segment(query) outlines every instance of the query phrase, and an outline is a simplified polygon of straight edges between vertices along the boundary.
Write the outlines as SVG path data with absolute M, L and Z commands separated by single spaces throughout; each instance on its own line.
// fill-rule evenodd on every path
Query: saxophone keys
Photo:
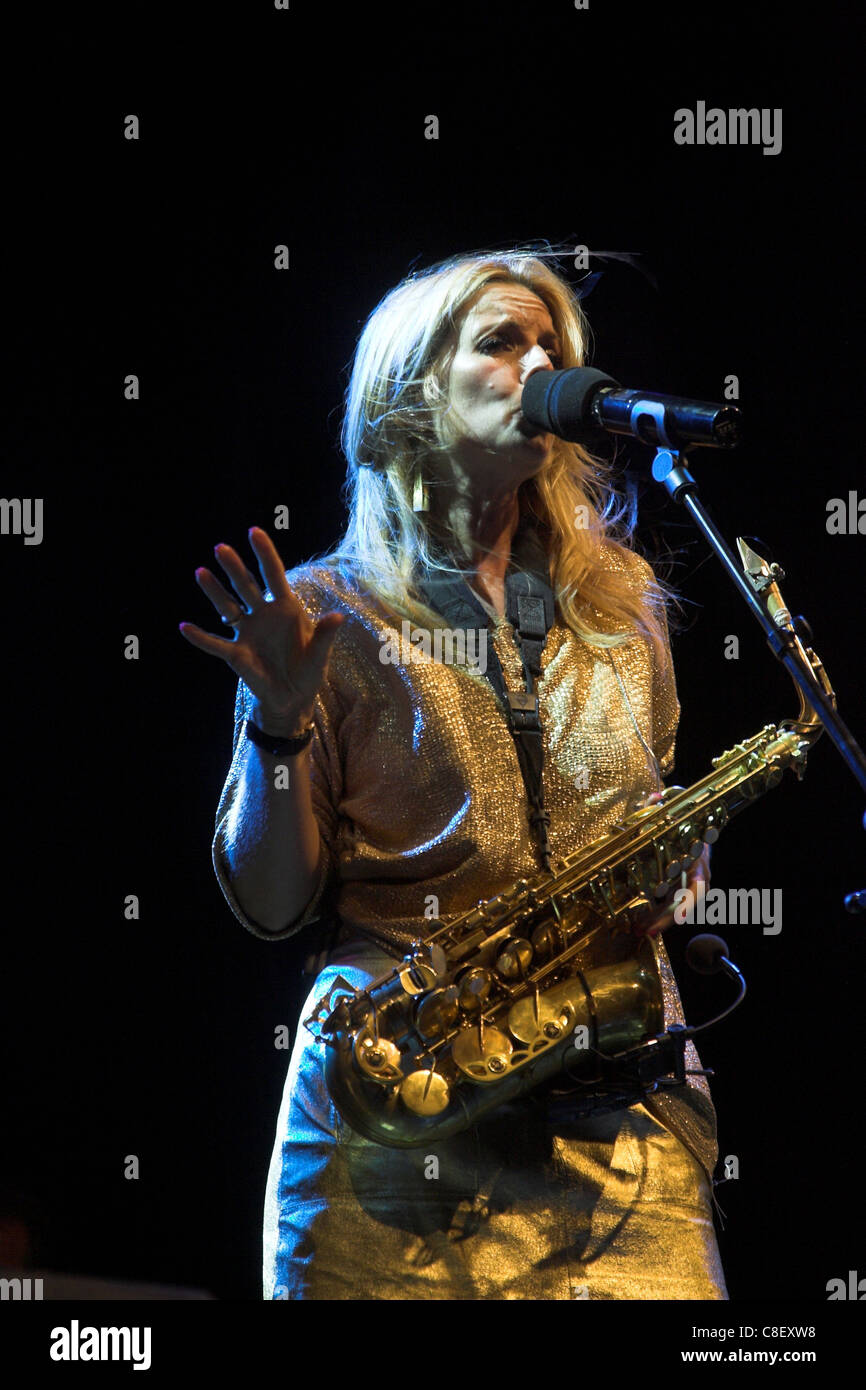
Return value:
M 561 1037 L 568 1025 L 570 1014 L 561 1001 L 546 1000 L 544 994 L 518 1000 L 511 1007 L 508 1017 L 508 1029 L 517 1041 L 530 1047 L 540 1042 L 549 1043 Z
M 434 1070 L 427 1068 L 420 1068 L 406 1076 L 400 1088 L 400 1097 L 406 1107 L 418 1116 L 431 1116 L 439 1114 L 448 1106 L 450 1099 L 450 1087 L 444 1077 Z
M 401 1056 L 398 1046 L 383 1038 L 374 1038 L 369 1032 L 363 1031 L 357 1037 L 354 1049 L 355 1059 L 362 1074 L 382 1084 L 392 1085 L 402 1080 L 403 1075 L 400 1065 Z
M 707 817 L 702 839 L 705 844 L 714 844 L 718 839 L 722 829 L 726 825 L 728 818 L 727 806 L 721 802 L 715 806 Z
M 418 969 L 423 966 L 425 970 L 431 971 L 436 978 L 440 978 L 446 974 L 448 969 L 448 957 L 442 946 L 435 942 L 416 939 L 412 944 L 410 952 L 404 959 L 404 964 Z
M 559 921 L 554 920 L 541 923 L 532 933 L 531 943 L 535 959 L 541 962 L 549 961 L 566 947 L 567 935 Z M 585 904 L 579 903 L 570 906 L 567 914 L 568 928 L 573 932 L 589 918 L 591 909 Z
M 437 980 L 437 976 L 432 964 L 428 961 L 419 956 L 413 956 L 408 959 L 406 966 L 399 972 L 400 982 L 406 994 L 412 996 L 425 993 L 434 986 Z
M 459 1016 L 458 993 L 456 986 L 452 985 L 431 991 L 416 1007 L 415 1024 L 422 1036 L 428 1039 L 439 1037 L 448 1031 L 456 1022 Z
M 504 1033 L 492 1026 L 486 1026 L 481 1030 L 473 1026 L 462 1031 L 453 1042 L 451 1052 L 455 1065 L 465 1074 L 475 1080 L 492 1080 L 502 1077 L 510 1068 L 510 1060 L 513 1050 L 512 1043 Z
M 502 979 L 511 982 L 522 980 L 532 962 L 533 956 L 533 948 L 529 941 L 523 938 L 512 938 L 503 945 L 496 959 L 496 970 Z
M 457 982 L 458 994 L 458 1001 L 461 1008 L 468 1012 L 475 1012 L 481 1007 L 490 994 L 493 982 L 489 971 L 482 967 L 472 967 L 459 977 Z

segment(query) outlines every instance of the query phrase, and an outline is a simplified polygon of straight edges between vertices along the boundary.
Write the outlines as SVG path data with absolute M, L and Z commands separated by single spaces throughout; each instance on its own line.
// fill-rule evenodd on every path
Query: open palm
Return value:
M 221 658 L 249 688 L 268 720 L 274 724 L 295 719 L 300 711 L 310 710 L 326 674 L 332 644 L 345 616 L 332 611 L 314 622 L 288 585 L 282 561 L 271 538 L 262 528 L 254 527 L 247 533 L 265 585 L 273 597 L 268 601 L 257 580 L 231 545 L 216 546 L 216 559 L 233 587 L 234 595 L 204 566 L 196 571 L 196 581 L 223 620 L 235 628 L 235 639 L 219 638 L 188 622 L 180 625 L 181 634 L 197 649 Z

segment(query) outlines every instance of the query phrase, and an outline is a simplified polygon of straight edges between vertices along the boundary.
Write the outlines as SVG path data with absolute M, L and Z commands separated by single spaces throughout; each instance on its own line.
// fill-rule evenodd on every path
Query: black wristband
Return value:
M 257 727 L 251 720 L 247 719 L 245 725 L 246 736 L 257 746 L 274 755 L 286 754 L 293 755 L 298 753 L 308 746 L 312 739 L 314 728 L 312 722 L 300 736 L 292 738 L 269 736 Z

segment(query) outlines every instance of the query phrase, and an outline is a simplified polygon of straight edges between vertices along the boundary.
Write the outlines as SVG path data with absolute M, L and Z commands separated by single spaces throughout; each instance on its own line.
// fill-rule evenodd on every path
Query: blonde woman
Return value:
M 531 373 L 583 364 L 589 330 L 576 294 L 541 258 L 517 252 L 459 256 L 405 280 L 379 303 L 359 339 L 346 404 L 342 443 L 349 462 L 349 523 L 335 550 L 286 574 L 269 535 L 254 527 L 248 537 L 268 594 L 230 545 L 215 548 L 232 593 L 207 568 L 196 581 L 236 636 L 229 641 L 185 623 L 180 630 L 194 646 L 227 662 L 239 677 L 233 758 L 217 814 L 212 858 L 222 890 L 240 923 L 264 940 L 282 940 L 319 923 L 307 939 L 327 950 L 307 963 L 314 976 L 302 1020 L 339 973 L 357 986 L 387 971 L 437 916 L 446 920 L 589 842 L 660 787 L 671 768 L 678 711 L 661 587 L 633 549 L 600 467 L 583 449 L 536 430 L 521 414 L 522 389 Z M 530 1094 L 427 1151 L 391 1149 L 365 1140 L 338 1114 L 323 1081 L 323 1045 L 299 1024 L 280 1112 L 265 1201 L 265 1299 L 726 1299 L 712 1219 L 715 1117 L 705 1078 L 616 1111 L 577 1118 L 561 1090 Z M 672 921 L 669 909 L 647 922 L 668 1024 L 682 1018 L 677 988 L 659 932 Z M 531 776 L 510 694 L 536 695 L 542 774 Z M 418 635 L 445 632 L 444 654 L 426 652 Z M 690 878 L 709 877 L 704 855 Z M 701 1065 L 690 1043 L 685 1065 Z

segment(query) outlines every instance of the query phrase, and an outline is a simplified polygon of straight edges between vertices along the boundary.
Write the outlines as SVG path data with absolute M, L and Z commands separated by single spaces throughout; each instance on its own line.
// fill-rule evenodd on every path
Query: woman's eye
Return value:
M 508 347 L 509 345 L 508 341 L 500 337 L 493 336 L 484 340 L 477 346 L 479 351 L 486 354 Z M 552 349 L 545 349 L 548 357 L 555 366 L 560 366 L 562 359 L 561 354 Z

